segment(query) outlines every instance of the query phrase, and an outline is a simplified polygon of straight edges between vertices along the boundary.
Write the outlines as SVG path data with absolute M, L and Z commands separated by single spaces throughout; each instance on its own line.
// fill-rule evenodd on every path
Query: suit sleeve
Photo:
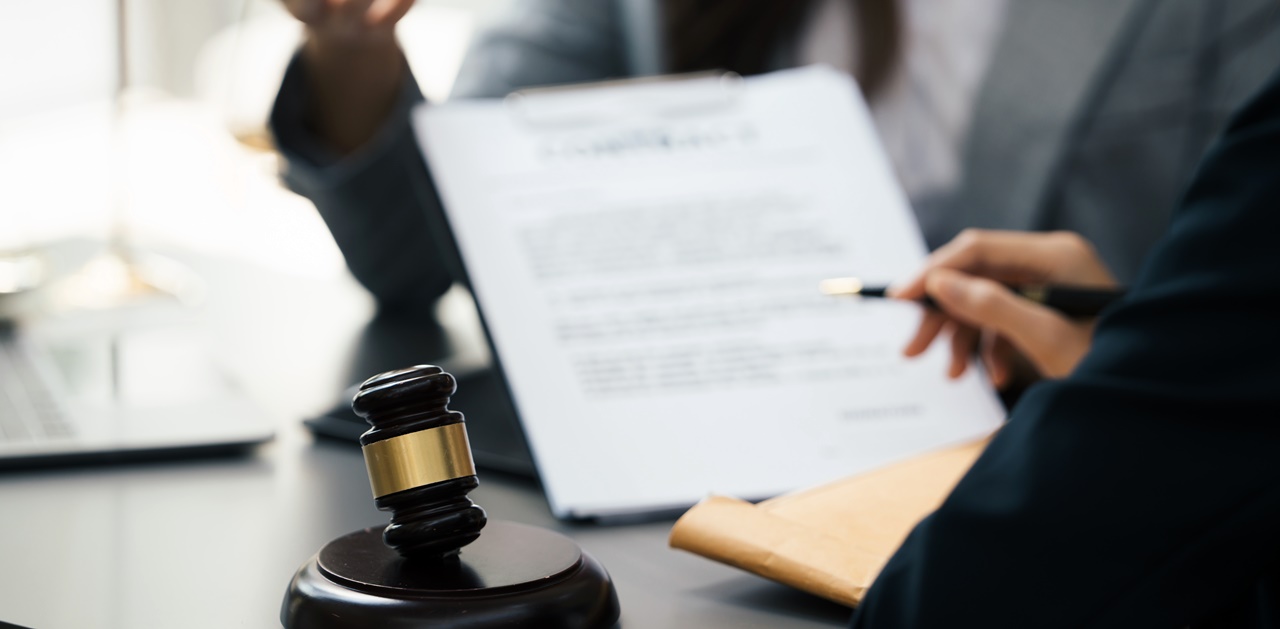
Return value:
M 438 200 L 409 125 L 409 111 L 423 99 L 412 77 L 405 83 L 388 121 L 368 144 L 345 158 L 331 151 L 306 125 L 308 105 L 304 61 L 296 55 L 286 72 L 270 117 L 271 127 L 284 161 L 282 178 L 289 188 L 312 201 L 326 224 L 354 277 L 373 294 L 382 309 L 426 311 L 459 275 Z
M 887 565 L 856 612 L 852 625 L 857 628 L 1010 627 L 1180 627 L 1229 614 L 1276 568 L 1280 545 L 1280 340 L 1276 307 L 1280 299 L 1280 88 L 1274 80 L 1235 121 L 1201 167 L 1167 235 L 1151 257 L 1127 299 L 1100 320 L 1091 353 L 1068 379 L 1040 385 L 1028 392 L 996 439 L 941 507 L 917 527 Z
M 499 21 L 482 31 L 464 60 L 453 88 L 452 98 L 504 96 L 512 91 L 527 87 L 575 83 L 623 77 L 628 73 L 625 36 L 618 0 L 520 0 Z
M 303 58 L 295 56 L 287 71 L 271 113 L 270 124 L 285 163 L 283 178 L 289 188 L 313 201 L 355 276 L 375 297 L 382 308 L 427 308 L 453 282 L 464 278 L 434 184 L 409 125 L 411 110 L 424 99 L 410 72 L 389 118 L 369 143 L 351 156 L 338 156 L 307 128 L 308 93 Z M 526 0 L 518 4 L 502 21 L 479 35 L 455 82 L 453 97 L 495 97 L 524 86 L 592 80 L 617 76 L 626 70 L 615 3 L 597 0 Z

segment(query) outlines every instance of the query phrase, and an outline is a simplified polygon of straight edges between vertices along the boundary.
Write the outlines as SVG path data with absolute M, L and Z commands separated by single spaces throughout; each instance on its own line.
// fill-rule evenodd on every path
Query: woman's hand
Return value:
M 306 26 L 308 38 L 319 40 L 322 45 L 342 46 L 346 47 L 374 45 L 393 41 L 395 24 L 413 7 L 414 0 L 284 0 L 284 5 L 289 12 Z
M 979 352 L 997 388 L 1005 388 L 1015 380 L 1020 365 L 1029 366 L 1039 377 L 1058 378 L 1068 375 L 1088 351 L 1095 321 L 1070 319 L 1049 308 L 1018 296 L 1005 285 L 1056 284 L 1093 287 L 1109 287 L 1117 284 L 1089 242 L 1071 232 L 1036 233 L 1003 231 L 967 230 L 929 256 L 920 274 L 890 292 L 896 298 L 916 300 L 929 295 L 939 308 L 926 312 L 915 336 L 903 351 L 908 357 L 922 354 L 945 328 L 951 330 L 952 357 L 949 374 L 952 378 L 963 374 L 973 353 Z
M 369 141 L 378 131 L 393 108 L 404 80 L 405 62 L 395 37 L 395 26 L 413 6 L 415 0 L 283 0 L 287 10 L 305 25 L 306 36 L 303 53 L 311 96 L 307 122 L 316 134 L 334 149 L 344 154 L 353 152 Z

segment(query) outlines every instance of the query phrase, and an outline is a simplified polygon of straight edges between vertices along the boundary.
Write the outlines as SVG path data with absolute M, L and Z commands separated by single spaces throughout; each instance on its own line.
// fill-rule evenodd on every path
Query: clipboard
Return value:
M 618 119 L 624 112 L 638 107 L 647 109 L 654 115 L 661 117 L 677 117 L 702 114 L 708 111 L 730 108 L 741 100 L 744 84 L 742 75 L 727 71 L 710 71 L 630 78 L 599 82 L 538 87 L 514 91 L 505 97 L 504 102 L 512 115 L 531 127 L 582 127 Z M 643 91 L 631 93 L 629 101 L 615 101 L 614 105 L 622 109 L 584 107 L 581 100 L 574 97 L 581 92 L 608 90 L 619 88 L 671 87 L 677 85 L 687 88 L 674 94 L 663 88 L 665 98 L 645 99 Z
M 853 79 L 828 68 L 815 67 L 747 78 L 720 74 L 525 90 L 501 99 L 464 101 L 421 107 L 413 115 L 415 132 L 432 171 L 463 266 L 554 515 L 567 519 L 627 520 L 676 514 L 713 492 L 756 500 L 883 465 L 917 453 L 985 435 L 1001 423 L 1003 409 L 978 369 L 956 383 L 944 378 L 944 353 L 907 363 L 896 352 L 920 316 L 911 304 L 834 302 L 817 294 L 817 280 L 838 274 L 890 280 L 914 270 L 925 254 L 923 240 L 877 140 Z

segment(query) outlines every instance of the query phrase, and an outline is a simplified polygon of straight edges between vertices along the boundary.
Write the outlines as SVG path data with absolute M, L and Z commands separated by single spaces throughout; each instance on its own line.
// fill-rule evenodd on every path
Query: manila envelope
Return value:
M 670 546 L 710 558 L 851 607 L 856 606 L 881 569 L 918 522 L 937 508 L 982 452 L 989 439 L 933 452 L 866 473 L 754 504 L 726 496 L 710 496 L 686 512 L 674 525 L 669 538 Z

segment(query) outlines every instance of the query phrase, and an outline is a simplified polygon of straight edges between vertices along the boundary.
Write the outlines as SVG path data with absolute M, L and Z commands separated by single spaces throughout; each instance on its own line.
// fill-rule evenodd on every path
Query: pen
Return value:
M 1028 300 L 1044 305 L 1070 317 L 1093 317 L 1125 295 L 1123 288 L 1092 288 L 1058 285 L 1029 285 L 1025 286 L 1009 286 L 1015 293 Z M 868 298 L 889 298 L 887 286 L 866 286 L 856 277 L 823 279 L 819 287 L 824 294 L 835 296 L 858 296 Z M 927 296 L 918 302 L 927 307 L 937 308 L 936 303 Z

